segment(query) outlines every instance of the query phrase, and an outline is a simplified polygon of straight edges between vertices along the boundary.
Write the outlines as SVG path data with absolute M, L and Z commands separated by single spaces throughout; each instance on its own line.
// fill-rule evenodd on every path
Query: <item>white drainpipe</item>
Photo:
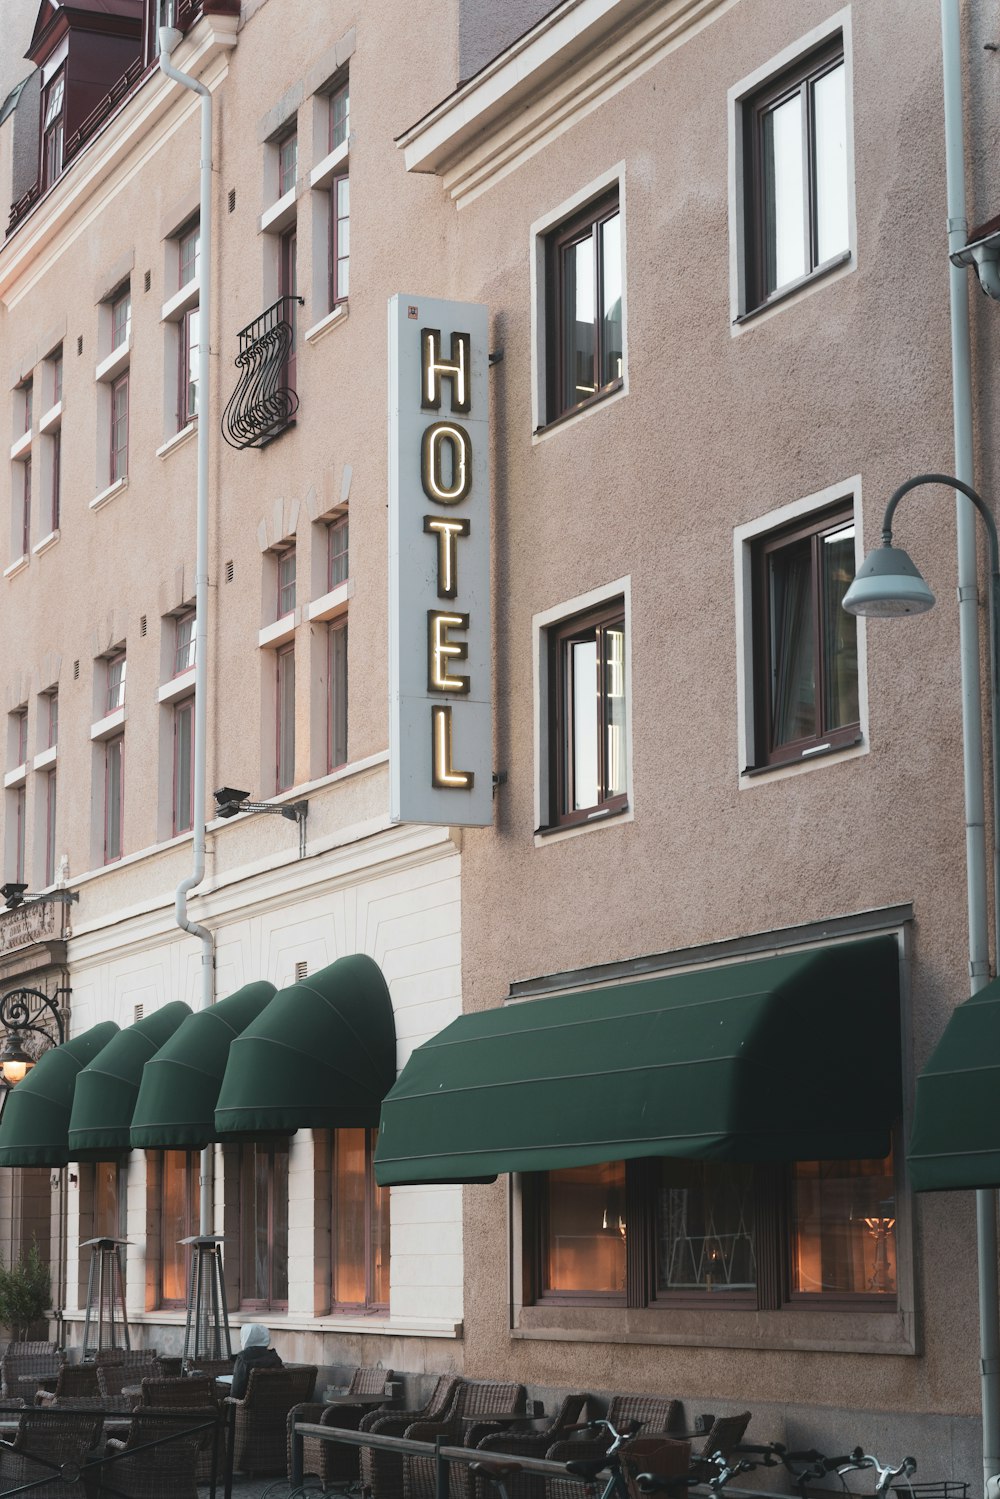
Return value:
M 195 701 L 193 768 L 193 872 L 179 884 L 175 894 L 175 916 L 178 926 L 202 942 L 201 1009 L 210 1008 L 214 1002 L 214 945 L 212 931 L 188 918 L 187 893 L 203 881 L 206 865 L 207 651 L 208 576 L 209 386 L 210 358 L 212 237 L 212 161 L 213 129 L 211 93 L 203 83 L 173 67 L 168 59 L 183 36 L 175 26 L 159 27 L 159 66 L 164 75 L 201 96 L 199 257 L 199 342 L 197 407 L 197 463 Z M 201 1155 L 199 1232 L 203 1235 L 214 1233 L 214 1146 L 208 1146 Z

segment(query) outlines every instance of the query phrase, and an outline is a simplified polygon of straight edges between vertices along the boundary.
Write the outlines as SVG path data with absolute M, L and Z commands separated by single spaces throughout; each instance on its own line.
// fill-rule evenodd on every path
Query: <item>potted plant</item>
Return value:
M 33 1241 L 27 1253 L 18 1257 L 9 1267 L 0 1266 L 0 1324 L 9 1327 L 13 1341 L 25 1340 L 32 1326 L 43 1319 L 50 1305 L 51 1288 L 49 1271 L 40 1254 L 37 1243 Z

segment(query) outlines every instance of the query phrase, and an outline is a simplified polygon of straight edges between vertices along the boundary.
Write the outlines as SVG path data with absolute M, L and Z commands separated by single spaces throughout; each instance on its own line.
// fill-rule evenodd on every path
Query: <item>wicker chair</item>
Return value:
M 691 1477 L 694 1481 L 707 1482 L 718 1471 L 707 1461 L 719 1452 L 725 1460 L 732 1454 L 734 1448 L 742 1441 L 751 1419 L 751 1413 L 747 1411 L 736 1415 L 720 1417 L 713 1422 L 701 1449 L 692 1462 Z
M 416 1421 L 405 1433 L 408 1438 L 433 1443 L 439 1436 L 449 1445 L 473 1447 L 501 1423 L 496 1418 L 509 1413 L 524 1413 L 526 1406 L 526 1391 L 524 1385 L 495 1382 L 463 1382 L 459 1385 L 447 1413 L 438 1421 Z M 404 1460 L 404 1499 L 433 1499 L 436 1491 L 436 1465 L 433 1458 L 407 1456 Z M 450 1475 L 453 1493 L 471 1497 L 471 1484 L 467 1469 L 461 1468 Z
M 201 1377 L 188 1377 L 144 1378 L 141 1382 L 141 1397 L 139 1409 L 198 1408 L 213 1413 L 218 1424 L 220 1413 L 214 1378 L 206 1375 Z M 211 1477 L 213 1455 L 210 1441 L 201 1450 L 196 1468 L 197 1483 L 208 1483 Z
M 83 1499 L 83 1482 L 70 1486 L 58 1473 L 62 1464 L 82 1465 L 99 1449 L 103 1424 L 101 1412 L 79 1413 L 31 1409 L 21 1413 L 16 1434 L 10 1447 L 0 1446 L 0 1493 L 22 1485 L 38 1483 L 29 1491 L 40 1499 L 72 1499 L 73 1486 Z M 39 1483 L 47 1474 L 51 1474 L 52 1483 Z
M 124 1387 L 139 1387 L 146 1378 L 159 1379 L 163 1372 L 154 1351 L 136 1350 L 127 1361 L 97 1362 L 97 1374 L 100 1392 L 106 1398 L 120 1396 Z
M 115 1499 L 197 1499 L 197 1466 L 206 1446 L 210 1452 L 214 1428 L 205 1424 L 211 1413 L 205 1406 L 189 1409 L 176 1407 L 169 1411 L 145 1408 L 134 1413 L 125 1440 L 113 1438 L 107 1442 L 106 1455 L 110 1460 L 101 1468 L 99 1499 L 113 1495 Z
M 246 1394 L 241 1400 L 228 1397 L 223 1404 L 231 1408 L 235 1424 L 234 1443 L 234 1469 L 252 1475 L 280 1475 L 286 1472 L 288 1449 L 287 1423 L 290 1411 L 296 1406 L 311 1400 L 317 1373 L 317 1366 L 288 1366 L 279 1368 L 254 1368 L 250 1370 Z
M 685 1439 L 674 1439 L 667 1436 L 636 1437 L 622 1449 L 622 1472 L 630 1499 L 649 1499 L 638 1486 L 637 1479 L 640 1474 L 655 1473 L 659 1479 L 677 1479 L 677 1484 L 667 1484 L 663 1490 L 669 1499 L 686 1499 L 691 1481 L 691 1442 Z
M 484 1453 L 484 1462 L 488 1464 L 494 1458 L 501 1460 L 505 1456 L 545 1459 L 555 1443 L 567 1441 L 571 1433 L 582 1419 L 584 1410 L 592 1397 L 583 1391 L 565 1396 L 557 1412 L 541 1427 L 535 1429 L 509 1430 L 489 1433 L 478 1442 L 478 1449 Z M 509 1499 L 545 1499 L 545 1485 L 542 1477 L 527 1472 L 509 1476 L 505 1484 Z M 475 1485 L 475 1499 L 495 1499 L 494 1489 L 487 1476 L 478 1476 Z
M 391 1436 L 403 1436 L 409 1427 L 418 1422 L 439 1421 L 444 1417 L 453 1401 L 461 1379 L 452 1373 L 439 1376 L 430 1398 L 424 1407 L 410 1410 L 372 1411 L 362 1417 L 360 1429 Z M 360 1452 L 360 1471 L 362 1488 L 368 1499 L 403 1499 L 403 1458 L 391 1451 L 362 1448 Z
M 675 1399 L 645 1395 L 615 1395 L 609 1403 L 607 1418 L 617 1431 L 627 1422 L 641 1422 L 639 1434 L 643 1437 L 659 1433 L 665 1434 L 680 1424 L 682 1409 L 680 1402 Z M 576 1437 L 555 1442 L 546 1455 L 548 1459 L 560 1462 L 600 1458 L 605 1453 L 612 1439 L 605 1431 L 598 1437 Z M 546 1480 L 546 1499 L 581 1499 L 581 1485 L 573 1480 Z
M 56 1377 L 67 1356 L 53 1344 L 45 1342 L 10 1343 L 0 1363 L 0 1393 L 5 1397 L 24 1397 L 27 1392 L 29 1400 L 34 1398 L 29 1386 L 30 1380 Z
M 214 1377 L 221 1375 L 230 1375 L 234 1372 L 235 1356 L 230 1358 L 212 1359 L 199 1359 L 196 1365 L 189 1360 L 187 1366 L 189 1373 L 208 1375 Z M 169 1372 L 164 1368 L 164 1376 Z
M 41 1406 L 49 1406 L 58 1399 L 68 1402 L 71 1397 L 98 1397 L 100 1393 L 96 1366 L 92 1364 L 76 1364 L 64 1363 L 59 1369 L 54 1392 L 42 1390 L 36 1391 L 35 1404 Z
M 340 1445 L 313 1437 L 303 1439 L 303 1475 L 319 1476 L 324 1490 L 339 1482 L 355 1482 L 359 1477 L 359 1448 Z M 292 1430 L 296 1420 L 348 1430 L 359 1430 L 363 1420 L 385 1414 L 383 1406 L 373 1410 L 366 1406 L 343 1404 L 332 1406 L 311 1402 L 295 1407 L 288 1415 L 288 1446 L 287 1469 L 290 1482 L 292 1471 Z M 379 1366 L 368 1366 L 355 1369 L 346 1393 L 362 1395 L 385 1395 L 387 1386 L 393 1377 L 393 1371 Z

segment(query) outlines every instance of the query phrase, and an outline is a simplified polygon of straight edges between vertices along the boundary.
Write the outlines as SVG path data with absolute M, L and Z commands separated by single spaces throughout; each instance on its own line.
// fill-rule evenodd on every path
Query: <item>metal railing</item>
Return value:
M 282 433 L 293 420 L 299 404 L 290 374 L 290 362 L 294 355 L 296 304 L 304 305 L 301 297 L 282 296 L 238 334 L 240 352 L 234 361 L 241 375 L 222 417 L 222 430 L 225 440 L 235 448 L 262 447 Z

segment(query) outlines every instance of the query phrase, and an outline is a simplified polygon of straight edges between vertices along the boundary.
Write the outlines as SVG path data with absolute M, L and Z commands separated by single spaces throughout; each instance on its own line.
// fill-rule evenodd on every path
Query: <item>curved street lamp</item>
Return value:
M 62 1044 L 64 1037 L 64 1020 L 58 1005 L 58 999 L 69 991 L 60 988 L 51 998 L 40 990 L 24 987 L 9 991 L 0 998 L 0 1025 L 8 1034 L 0 1057 L 0 1071 L 7 1086 L 14 1086 L 22 1080 L 37 1061 L 26 1049 L 26 1031 L 43 1037 L 51 1044 Z M 44 1015 L 51 1015 L 57 1037 L 54 1043 L 50 1026 L 38 1022 Z

